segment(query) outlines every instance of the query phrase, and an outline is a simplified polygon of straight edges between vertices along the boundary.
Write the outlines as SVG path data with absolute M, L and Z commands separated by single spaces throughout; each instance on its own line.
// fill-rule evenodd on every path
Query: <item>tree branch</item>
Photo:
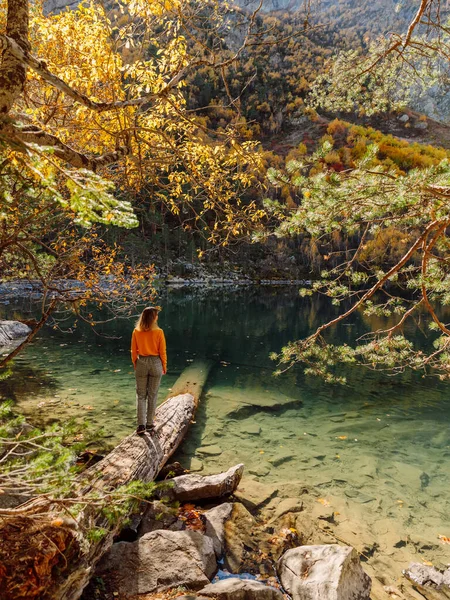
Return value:
M 7 50 L 14 58 L 18 62 L 29 67 L 39 75 L 47 82 L 73 99 L 77 102 L 98 113 L 132 106 L 140 106 L 156 98 L 164 96 L 174 87 L 178 84 L 187 71 L 188 67 L 180 69 L 160 91 L 155 93 L 150 93 L 133 99 L 113 102 L 96 102 L 92 100 L 84 94 L 74 89 L 60 78 L 52 73 L 48 68 L 44 60 L 40 60 L 33 56 L 30 52 L 26 51 L 13 39 L 6 35 L 0 34 L 0 50 Z
M 96 157 L 90 157 L 73 149 L 54 135 L 34 126 L 28 126 L 23 129 L 8 123 L 0 131 L 7 140 L 12 142 L 15 147 L 23 152 L 29 149 L 26 144 L 35 144 L 41 147 L 49 147 L 53 148 L 54 156 L 68 163 L 74 167 L 87 169 L 95 172 L 99 168 L 116 162 L 128 154 L 130 150 L 126 146 L 121 146 L 114 151 L 108 152 Z
M 358 309 L 364 302 L 368 300 L 396 273 L 405 265 L 419 247 L 422 246 L 430 233 L 437 228 L 441 229 L 445 229 L 449 225 L 449 221 L 445 221 L 443 225 L 441 221 L 432 221 L 422 234 L 410 247 L 400 261 L 393 267 L 378 281 L 349 309 L 334 319 L 322 325 L 311 335 L 303 341 L 303 345 L 317 338 L 323 331 L 345 319 Z

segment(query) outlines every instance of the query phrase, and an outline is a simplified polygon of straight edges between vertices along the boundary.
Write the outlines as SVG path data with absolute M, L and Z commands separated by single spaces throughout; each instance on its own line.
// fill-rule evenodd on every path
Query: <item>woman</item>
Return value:
M 147 307 L 143 311 L 133 331 L 131 345 L 131 356 L 135 371 L 136 383 L 137 421 L 138 426 L 136 431 L 137 435 L 142 435 L 147 431 L 153 431 L 154 427 L 153 422 L 161 376 L 167 372 L 167 364 L 166 343 L 163 330 L 157 326 L 159 309 L 155 307 Z

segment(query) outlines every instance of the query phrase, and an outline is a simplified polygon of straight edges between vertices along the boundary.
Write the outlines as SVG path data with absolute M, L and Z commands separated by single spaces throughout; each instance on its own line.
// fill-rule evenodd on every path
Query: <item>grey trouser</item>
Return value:
M 139 356 L 136 363 L 135 375 L 136 381 L 137 425 L 151 425 L 155 414 L 158 392 L 162 375 L 162 363 L 159 356 Z

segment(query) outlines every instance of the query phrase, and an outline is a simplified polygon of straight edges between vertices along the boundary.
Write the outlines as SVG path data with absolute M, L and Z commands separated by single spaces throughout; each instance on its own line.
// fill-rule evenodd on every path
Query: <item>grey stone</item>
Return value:
M 214 456 L 222 454 L 222 449 L 217 445 L 212 444 L 212 445 L 203 446 L 198 448 L 196 452 L 196 454 L 207 456 Z
M 187 530 L 178 532 L 159 530 L 145 535 L 133 543 L 121 542 L 114 544 L 110 550 L 102 559 L 96 570 L 98 576 L 107 577 L 119 595 L 126 597 L 163 590 L 178 586 L 185 586 L 192 589 L 198 589 L 208 584 L 217 567 L 212 540 L 196 531 Z
M 278 519 L 282 516 L 288 513 L 297 513 L 303 511 L 303 502 L 295 498 L 284 498 L 276 507 L 274 513 L 272 517 L 271 522 L 272 522 Z
M 450 587 L 450 568 L 449 568 L 443 572 L 443 582 L 446 586 Z
M 31 331 L 30 327 L 20 322 L 11 320 L 0 320 L 0 349 L 3 353 L 5 351 L 10 351 L 17 347 L 26 337 Z
M 221 557 L 224 551 L 225 538 L 224 525 L 226 521 L 230 518 L 233 508 L 233 504 L 229 503 L 224 503 L 207 511 L 203 515 L 206 522 L 206 527 L 205 534 L 212 539 L 215 553 L 218 558 Z
M 303 546 L 289 550 L 282 556 L 277 565 L 278 573 L 284 588 L 292 596 L 293 600 L 346 600 L 370 600 L 371 580 L 361 567 L 358 555 L 354 549 L 349 546 L 329 545 L 323 545 Z
M 266 463 L 260 463 L 256 466 L 248 469 L 248 473 L 252 475 L 254 475 L 258 477 L 264 477 L 269 474 L 271 470 L 270 466 Z
M 213 475 L 205 476 L 197 474 L 188 474 L 173 478 L 170 482 L 171 486 L 161 492 L 164 496 L 181 501 L 193 501 L 210 498 L 219 498 L 233 493 L 239 484 L 243 474 L 244 468 L 244 464 L 239 464 L 232 467 L 225 472 Z
M 293 454 L 288 452 L 281 452 L 283 453 L 279 453 L 274 456 L 267 459 L 269 463 L 276 467 L 290 461 L 297 457 Z
M 276 496 L 278 492 L 277 488 L 272 486 L 261 483 L 253 479 L 247 478 L 240 483 L 238 490 L 234 494 L 235 497 L 250 510 L 260 508 L 267 504 L 272 498 Z
M 198 472 L 203 470 L 203 465 L 202 461 L 194 457 L 190 460 L 189 470 L 193 472 Z
M 428 123 L 425 121 L 419 121 L 415 123 L 414 124 L 414 128 L 417 129 L 424 130 L 428 129 Z
M 255 423 L 253 424 L 249 424 L 242 427 L 240 431 L 245 434 L 252 435 L 260 435 L 261 431 L 261 427 Z
M 249 579 L 228 578 L 208 585 L 199 592 L 205 596 L 211 596 L 221 600 L 283 600 L 283 594 L 277 589 L 261 582 Z
M 138 528 L 137 529 L 139 537 L 141 536 L 154 531 L 164 529 L 169 529 L 179 530 L 182 526 L 182 522 L 178 520 L 175 511 L 162 502 L 158 501 L 155 501 L 149 504 L 142 517 Z
M 397 118 L 401 122 L 405 123 L 409 121 L 409 117 L 407 114 L 403 114 Z
M 184 594 L 184 595 L 176 597 L 176 600 L 208 600 L 210 599 L 205 596 L 201 596 L 196 594 Z
M 427 587 L 440 588 L 444 583 L 444 575 L 439 571 L 433 567 L 418 563 L 412 563 L 403 572 L 406 578 L 422 586 Z
M 239 573 L 242 567 L 246 548 L 253 548 L 255 544 L 254 533 L 257 527 L 256 521 L 245 507 L 239 503 L 234 503 L 230 517 L 224 523 L 225 553 L 225 565 L 229 572 L 234 573 Z

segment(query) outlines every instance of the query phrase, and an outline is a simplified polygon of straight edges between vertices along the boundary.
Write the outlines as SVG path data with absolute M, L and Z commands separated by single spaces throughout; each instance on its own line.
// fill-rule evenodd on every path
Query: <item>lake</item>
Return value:
M 196 358 L 209 358 L 215 361 L 196 419 L 176 457 L 186 468 L 192 467 L 206 473 L 224 470 L 238 462 L 245 462 L 246 474 L 266 484 L 306 486 L 316 501 L 318 517 L 323 513 L 334 515 L 338 536 L 369 553 L 376 568 L 400 572 L 410 561 L 429 561 L 440 567 L 450 563 L 450 546 L 442 543 L 439 536 L 450 536 L 449 464 L 450 458 L 450 384 L 408 372 L 394 377 L 359 368 L 347 371 L 347 386 L 329 385 L 305 375 L 299 366 L 278 377 L 273 377 L 274 364 L 269 358 L 270 352 L 277 352 L 286 342 L 306 335 L 337 312 L 325 298 L 300 298 L 296 287 L 247 286 L 234 289 L 216 287 L 179 290 L 164 288 L 158 301 L 163 307 L 159 321 L 167 336 L 169 368 L 159 393 L 163 401 L 180 372 Z M 48 327 L 15 361 L 13 377 L 0 383 L 0 392 L 4 398 L 12 398 L 29 419 L 64 420 L 72 416 L 87 417 L 92 424 L 103 428 L 103 442 L 110 446 L 135 429 L 134 377 L 128 348 L 134 320 L 120 320 L 101 327 L 103 338 L 84 326 L 67 333 Z M 334 341 L 349 341 L 379 323 L 358 314 L 330 334 Z M 23 302 L 1 308 L 3 318 L 34 311 L 33 304 Z M 428 343 L 422 331 L 410 325 L 408 331 L 420 345 Z

